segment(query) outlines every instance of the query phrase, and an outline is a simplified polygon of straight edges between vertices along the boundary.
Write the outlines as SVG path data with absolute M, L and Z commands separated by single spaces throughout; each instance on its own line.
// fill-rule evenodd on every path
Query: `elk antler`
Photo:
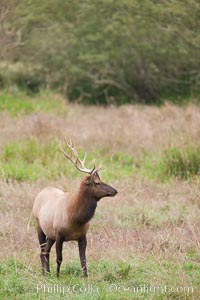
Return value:
M 102 164 L 98 167 L 96 169 L 95 163 L 94 161 L 94 165 L 93 169 L 89 169 L 85 167 L 86 154 L 85 152 L 83 160 L 80 159 L 76 150 L 75 145 L 70 139 L 68 143 L 65 139 L 64 139 L 66 146 L 69 148 L 70 152 L 68 155 L 63 148 L 62 143 L 62 141 L 60 141 L 60 148 L 64 156 L 69 159 L 78 170 L 82 172 L 90 174 L 95 174 L 93 173 L 98 172 L 101 170 L 102 166 Z M 76 158 L 74 159 L 73 160 L 73 155 Z

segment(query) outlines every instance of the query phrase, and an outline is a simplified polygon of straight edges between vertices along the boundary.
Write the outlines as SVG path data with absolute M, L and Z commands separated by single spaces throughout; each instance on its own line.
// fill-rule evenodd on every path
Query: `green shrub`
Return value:
M 21 63 L 9 63 L 8 65 L 4 63 L 0 63 L 0 87 L 7 87 L 14 86 L 30 95 L 37 93 L 44 87 L 45 83 L 44 71 L 41 70 L 41 68 L 33 65 L 29 65 Z
M 196 175 L 200 175 L 200 145 L 192 145 L 192 144 L 184 148 L 180 148 L 172 147 L 166 150 L 165 149 L 163 160 L 163 170 L 166 175 L 170 177 L 173 176 L 183 179 L 187 179 L 191 177 Z
M 161 154 L 157 155 L 149 152 L 143 154 L 143 155 L 134 165 L 134 172 L 144 178 L 147 178 L 153 180 L 160 179 L 158 180 L 164 181 L 169 179 L 173 177 L 180 179 L 190 179 L 193 177 L 197 178 L 200 174 L 200 145 L 191 144 L 184 147 L 179 148 L 175 147 L 170 147 L 164 150 Z

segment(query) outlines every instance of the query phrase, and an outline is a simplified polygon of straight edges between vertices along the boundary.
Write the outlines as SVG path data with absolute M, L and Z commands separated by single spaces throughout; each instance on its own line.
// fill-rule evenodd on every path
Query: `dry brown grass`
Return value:
M 106 258 L 125 259 L 133 253 L 137 254 L 141 259 L 144 255 L 155 254 L 167 259 L 184 260 L 186 255 L 190 251 L 199 251 L 200 247 L 199 192 L 199 187 L 194 184 L 190 184 L 186 182 L 176 182 L 171 185 L 157 183 L 145 182 L 138 179 L 134 179 L 121 182 L 116 182 L 113 184 L 119 188 L 119 194 L 113 199 L 105 199 L 100 202 L 97 209 L 96 215 L 91 223 L 91 228 L 88 238 L 88 256 L 93 259 L 104 259 Z M 48 185 L 52 185 L 73 191 L 78 182 L 70 182 L 62 180 L 53 183 L 42 181 L 30 184 L 26 183 L 20 183 L 14 182 L 12 183 L 0 182 L 1 200 L 0 229 L 0 235 L 1 251 L 0 258 L 11 257 L 15 252 L 19 258 L 23 259 L 24 254 L 33 253 L 38 253 L 39 250 L 35 227 L 31 214 L 34 198 L 41 188 Z M 75 243 L 69 243 L 70 254 L 74 255 L 74 247 Z M 36 254 L 36 263 L 38 263 L 38 258 Z
M 14 119 L 6 113 L 1 113 L 0 124 L 0 145 L 2 146 L 8 142 L 33 136 L 43 139 L 47 139 L 53 137 L 59 137 L 63 135 L 75 137 L 79 144 L 87 148 L 97 147 L 107 148 L 111 151 L 119 150 L 134 154 L 140 154 L 142 150 L 158 151 L 169 144 L 177 145 L 181 145 L 190 141 L 199 141 L 200 133 L 200 108 L 191 104 L 184 107 L 178 107 L 167 103 L 161 108 L 156 107 L 142 106 L 136 105 L 132 106 L 128 105 L 117 108 L 113 107 L 108 108 L 73 105 L 68 104 L 68 112 L 66 117 L 61 117 L 57 115 L 40 113 L 20 117 Z
M 152 256 L 157 263 L 164 259 L 178 263 L 183 263 L 191 253 L 196 253 L 195 261 L 200 264 L 200 221 L 199 217 L 200 201 L 200 188 L 197 182 L 176 180 L 163 183 L 133 177 L 120 181 L 111 182 L 120 192 L 115 198 L 102 200 L 99 204 L 88 235 L 88 261 L 98 261 L 106 259 L 124 261 L 133 257 L 139 262 L 145 261 L 147 257 Z M 83 148 L 90 149 L 98 147 L 107 149 L 111 152 L 118 151 L 139 155 L 144 150 L 157 153 L 169 144 L 182 145 L 190 141 L 199 142 L 200 132 L 200 108 L 192 105 L 179 108 L 167 103 L 164 107 L 127 106 L 103 108 L 68 105 L 68 112 L 66 117 L 57 115 L 40 113 L 14 118 L 5 113 L 1 113 L 0 122 L 0 147 L 11 141 L 24 139 L 34 136 L 41 140 L 47 140 L 51 138 L 58 138 L 64 135 L 68 137 L 73 136 Z M 35 227 L 31 214 L 32 207 L 35 195 L 45 186 L 55 186 L 73 191 L 78 187 L 79 181 L 62 178 L 57 182 L 41 180 L 32 183 L 28 182 L 0 181 L 0 242 L 1 246 L 0 259 L 8 259 L 12 257 L 28 262 L 29 266 L 40 265 L 39 258 L 39 250 Z M 68 261 L 72 261 L 79 256 L 76 243 L 72 242 L 65 245 Z M 163 277 L 168 276 L 165 269 L 163 269 Z M 183 272 L 182 279 L 188 283 Z M 53 248 L 53 256 L 55 261 L 55 252 Z

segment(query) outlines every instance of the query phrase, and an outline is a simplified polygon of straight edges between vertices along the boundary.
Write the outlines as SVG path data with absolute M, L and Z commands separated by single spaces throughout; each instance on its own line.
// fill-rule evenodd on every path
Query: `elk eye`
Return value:
M 100 182 L 95 182 L 95 185 L 100 185 Z

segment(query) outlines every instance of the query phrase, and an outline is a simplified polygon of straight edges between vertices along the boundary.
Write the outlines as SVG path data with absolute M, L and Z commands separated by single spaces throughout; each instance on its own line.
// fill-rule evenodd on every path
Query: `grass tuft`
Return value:
M 197 144 L 191 144 L 186 147 L 185 146 L 179 147 L 170 147 L 164 150 L 160 155 L 156 156 L 150 153 L 145 153 L 143 157 L 139 160 L 135 166 L 135 172 L 138 172 L 142 177 L 146 177 L 150 179 L 158 179 L 164 181 L 173 178 L 188 180 L 195 177 L 199 178 L 200 172 L 200 146 Z
M 200 146 L 198 145 L 189 145 L 185 148 L 180 148 L 172 147 L 166 150 L 164 153 L 163 161 L 164 169 L 165 174 L 169 177 L 173 176 L 182 179 L 187 179 L 197 175 L 200 175 Z

